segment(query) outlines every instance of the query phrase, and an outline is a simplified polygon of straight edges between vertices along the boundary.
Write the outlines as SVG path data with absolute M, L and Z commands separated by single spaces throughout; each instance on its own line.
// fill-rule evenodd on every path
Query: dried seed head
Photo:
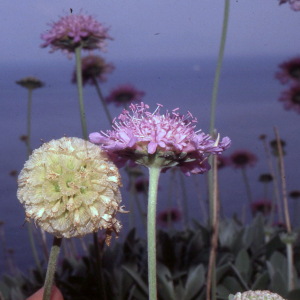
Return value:
M 262 291 L 259 290 L 255 291 L 248 291 L 241 293 L 240 292 L 235 295 L 231 295 L 229 296 L 229 300 L 286 300 L 283 298 L 276 293 L 272 293 L 269 291 Z
M 119 232 L 121 227 L 120 223 L 115 217 L 117 211 L 123 211 L 120 207 L 121 197 L 119 189 L 121 182 L 117 167 L 110 161 L 106 153 L 91 143 L 78 138 L 64 138 L 57 140 L 52 140 L 34 151 L 25 165 L 18 178 L 18 188 L 17 197 L 24 206 L 27 219 L 31 218 L 46 231 L 58 237 L 80 237 L 102 228 L 106 229 L 108 240 L 110 240 L 109 236 L 112 231 Z

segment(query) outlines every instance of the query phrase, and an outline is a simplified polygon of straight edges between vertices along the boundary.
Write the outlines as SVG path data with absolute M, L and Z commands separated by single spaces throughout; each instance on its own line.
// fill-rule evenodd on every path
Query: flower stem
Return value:
M 279 154 L 279 165 L 281 180 L 282 185 L 283 203 L 284 207 L 285 221 L 287 229 L 287 232 L 290 233 L 291 231 L 291 225 L 288 207 L 287 192 L 286 188 L 285 173 L 284 167 L 283 156 L 282 146 L 280 140 L 278 131 L 276 127 L 277 126 L 274 126 L 275 136 L 276 134 L 277 146 Z
M 228 23 L 229 15 L 229 7 L 230 1 L 226 0 L 225 3 L 223 26 L 222 32 L 221 41 L 219 52 L 217 67 L 215 77 L 213 89 L 212 99 L 211 106 L 210 128 L 210 133 L 211 137 L 213 135 L 215 119 L 216 102 L 218 90 L 220 76 L 223 57 L 224 55 L 225 44 L 227 32 Z
M 222 32 L 218 60 L 216 72 L 214 81 L 212 97 L 211 104 L 210 129 L 210 135 L 213 136 L 215 124 L 215 120 L 216 102 L 220 77 L 222 64 L 224 53 L 227 31 L 229 16 L 229 8 L 230 0 L 226 0 L 225 2 L 224 15 Z M 213 211 L 212 212 L 213 203 L 212 205 L 213 199 L 212 201 L 213 195 L 213 176 L 212 172 L 209 172 L 209 221 L 210 227 L 212 227 Z M 212 157 L 209 157 L 209 162 L 212 166 Z
M 85 140 L 88 140 L 87 128 L 86 123 L 84 107 L 83 98 L 83 94 L 82 75 L 81 56 L 81 46 L 80 46 L 75 49 L 76 59 L 76 68 L 77 84 L 79 100 L 80 112 L 82 129 L 83 133 L 83 136 Z
M 172 201 L 172 195 L 174 179 L 175 174 L 176 170 L 176 168 L 172 168 L 174 169 L 171 169 L 171 174 L 170 178 L 168 191 L 167 206 L 168 215 L 167 216 L 167 221 L 168 229 L 171 230 L 169 229 L 173 228 L 172 215 L 171 217 Z
M 148 208 L 147 232 L 148 252 L 148 271 L 149 293 L 149 300 L 157 300 L 157 289 L 156 266 L 156 212 L 157 196 L 158 182 L 160 174 L 161 169 L 157 167 L 153 166 L 149 166 L 149 185 Z
M 274 213 L 275 208 L 275 200 L 277 203 L 277 207 L 279 218 L 279 222 L 283 222 L 282 210 L 280 200 L 278 184 L 277 177 L 274 170 L 272 163 L 268 146 L 266 142 L 266 139 L 262 139 L 265 152 L 269 168 L 270 172 L 273 178 L 274 189 L 274 193 L 275 199 L 272 204 L 272 209 Z M 271 225 L 273 222 L 273 215 L 272 215 L 269 221 L 269 225 Z
M 27 157 L 28 159 L 31 153 L 31 121 L 32 93 L 33 89 L 32 88 L 28 88 L 28 95 L 27 114 L 27 144 L 26 142 L 27 148 Z M 28 231 L 29 239 L 32 251 L 36 265 L 40 272 L 42 271 L 41 265 L 40 264 L 36 247 L 32 230 L 31 223 L 29 223 L 27 227 Z
M 27 155 L 28 159 L 31 153 L 31 115 L 32 97 L 32 93 L 33 89 L 31 88 L 29 88 L 28 91 L 28 98 L 27 115 Z
M 287 243 L 286 246 L 287 256 L 287 260 L 288 278 L 288 291 L 290 291 L 294 289 L 294 281 L 293 264 L 293 247 L 292 243 Z
M 59 255 L 62 239 L 60 238 L 54 237 L 52 246 L 50 254 L 48 266 L 44 285 L 44 289 L 43 300 L 50 300 L 51 296 L 51 294 L 54 278 L 57 261 Z
M 250 205 L 251 205 L 253 201 L 252 199 L 252 195 L 250 187 L 249 180 L 247 175 L 246 168 L 242 168 L 241 171 L 242 171 L 243 179 L 245 184 L 248 200 Z
M 208 271 L 207 278 L 207 282 L 206 299 L 208 300 L 213 299 L 211 300 L 216 300 L 216 282 L 217 284 L 216 277 L 216 250 L 218 246 L 219 223 L 219 205 L 218 188 L 218 184 L 217 161 L 217 156 L 213 156 L 213 163 L 214 185 L 213 192 L 213 216 L 211 234 L 211 247 L 210 251 Z
M 185 228 L 188 229 L 189 229 L 189 221 L 188 204 L 187 193 L 184 178 L 182 172 L 179 172 L 179 175 L 180 181 L 183 197 L 183 203 L 185 219 Z
M 107 105 L 105 101 L 99 85 L 98 82 L 94 76 L 92 79 L 95 86 L 100 100 L 105 111 L 107 117 L 110 123 L 112 123 L 112 119 L 113 120 L 109 111 L 107 107 Z

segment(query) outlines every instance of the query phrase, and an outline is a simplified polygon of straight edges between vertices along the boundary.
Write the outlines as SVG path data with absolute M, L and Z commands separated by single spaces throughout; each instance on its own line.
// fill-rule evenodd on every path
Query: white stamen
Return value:
M 220 137 L 220 135 L 219 132 L 216 140 L 214 144 L 214 147 L 217 147 L 219 143 Z

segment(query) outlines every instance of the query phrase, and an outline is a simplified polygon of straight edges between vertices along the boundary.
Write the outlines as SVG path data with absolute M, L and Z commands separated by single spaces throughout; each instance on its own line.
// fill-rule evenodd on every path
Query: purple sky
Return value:
M 152 59 L 170 57 L 174 58 L 187 56 L 200 57 L 210 56 L 216 57 L 218 53 L 223 15 L 224 1 L 200 0 L 97 0 L 67 0 L 61 1 L 15 0 L 13 1 L 1 1 L 0 7 L 1 15 L 0 21 L 2 41 L 0 62 L 23 61 L 64 60 L 66 56 L 59 53 L 48 55 L 49 50 L 40 48 L 40 34 L 48 29 L 47 23 L 58 20 L 60 16 L 70 13 L 70 7 L 75 14 L 81 12 L 95 15 L 99 21 L 111 27 L 110 34 L 114 38 L 114 42 L 109 40 L 107 58 L 115 61 Z M 298 54 L 296 50 L 300 48 L 300 40 L 296 29 L 300 28 L 300 14 L 291 10 L 287 4 L 279 6 L 277 0 L 231 0 L 230 17 L 226 52 L 226 56 L 243 56 L 276 55 L 294 56 Z

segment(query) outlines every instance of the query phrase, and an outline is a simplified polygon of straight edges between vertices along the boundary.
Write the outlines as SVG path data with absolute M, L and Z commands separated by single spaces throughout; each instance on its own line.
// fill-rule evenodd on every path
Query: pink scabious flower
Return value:
M 142 102 L 138 105 L 130 104 L 131 115 L 126 109 L 118 118 L 119 121 L 113 120 L 113 130 L 91 133 L 89 136 L 91 142 L 98 144 L 113 157 L 120 168 L 127 160 L 131 160 L 138 164 L 149 166 L 154 164 L 159 167 L 165 169 L 175 166 L 179 166 L 182 172 L 186 175 L 204 173 L 211 168 L 206 159 L 211 154 L 220 154 L 231 145 L 231 141 L 228 137 L 224 137 L 220 143 L 218 135 L 217 140 L 213 140 L 208 134 L 204 134 L 201 130 L 194 131 L 196 120 L 189 111 L 186 116 L 178 115 L 178 108 L 173 109 L 171 113 L 167 112 L 161 116 L 160 111 L 161 106 L 160 103 L 153 113 L 148 112 L 149 106 Z
M 110 95 L 107 97 L 105 99 L 108 104 L 113 103 L 118 107 L 119 106 L 124 106 L 124 104 L 128 104 L 134 102 L 141 102 L 142 98 L 145 94 L 145 92 L 137 90 L 133 85 L 129 84 L 124 84 L 126 85 L 121 85 L 111 91 Z
M 270 200 L 264 199 L 259 199 L 255 201 L 251 204 L 251 210 L 253 214 L 254 215 L 255 215 L 259 212 L 263 213 L 265 215 L 269 215 L 271 211 L 272 207 L 272 202 Z
M 235 168 L 244 168 L 247 166 L 253 167 L 256 164 L 257 160 L 258 160 L 256 155 L 246 150 L 242 149 L 238 150 L 235 151 L 235 152 L 231 154 L 230 158 L 232 166 Z
M 44 47 L 51 46 L 51 52 L 53 52 L 60 49 L 68 53 L 73 53 L 77 47 L 81 46 L 83 50 L 84 49 L 89 50 L 97 49 L 105 51 L 106 39 L 111 39 L 107 32 L 109 28 L 106 28 L 91 15 L 81 15 L 83 14 L 75 15 L 71 14 L 61 18 L 58 22 L 53 22 L 52 24 L 48 24 L 53 27 L 47 32 L 42 34 L 41 37 L 45 42 L 40 46 L 44 48 Z
M 279 65 L 279 67 L 281 70 L 276 73 L 275 76 L 282 84 L 285 84 L 289 82 L 289 81 L 298 82 L 299 82 L 300 78 L 300 57 L 296 57 L 292 59 Z
M 168 221 L 169 215 L 171 219 L 171 223 L 176 223 L 182 220 L 182 215 L 181 211 L 176 208 L 171 208 L 170 210 L 166 209 L 166 210 L 160 212 L 157 217 L 157 223 L 162 227 L 167 227 L 168 225 Z
M 279 101 L 283 102 L 284 108 L 287 110 L 295 110 L 299 115 L 300 113 L 300 86 L 299 84 L 295 84 L 291 86 L 289 90 L 286 90 L 282 92 L 280 97 L 279 100 Z
M 300 9 L 300 0 L 279 0 L 279 5 L 286 3 L 289 3 L 290 4 L 290 8 L 295 11 L 299 11 Z
M 82 66 L 82 77 L 83 85 L 84 85 L 88 83 L 92 85 L 94 85 L 96 80 L 98 80 L 101 82 L 105 82 L 107 79 L 107 74 L 112 72 L 115 68 L 115 66 L 111 63 L 106 63 L 104 59 L 96 55 L 89 55 L 85 57 L 81 60 Z M 76 69 L 73 74 L 72 82 L 75 83 L 77 82 Z

